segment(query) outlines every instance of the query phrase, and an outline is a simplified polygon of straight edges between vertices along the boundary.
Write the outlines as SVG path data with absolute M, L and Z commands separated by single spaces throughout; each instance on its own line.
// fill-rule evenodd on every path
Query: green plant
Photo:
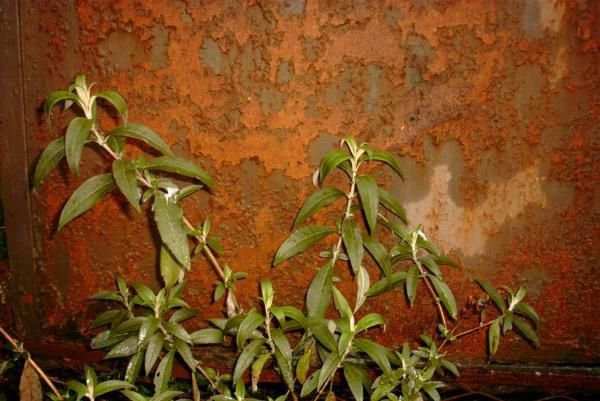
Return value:
M 278 372 L 287 389 L 277 400 L 335 398 L 334 376 L 342 371 L 344 384 L 356 400 L 405 400 L 440 399 L 437 389 L 445 385 L 440 379 L 447 372 L 458 375 L 458 367 L 446 359 L 445 348 L 462 337 L 483 329 L 488 329 L 490 355 L 495 353 L 501 337 L 513 329 L 534 344 L 538 343 L 536 329 L 539 319 L 532 307 L 522 302 L 526 291 L 522 287 L 515 293 L 505 286 L 500 292 L 484 281 L 478 281 L 493 303 L 484 298 L 477 303 L 483 309 L 497 308 L 497 317 L 487 321 L 482 313 L 480 324 L 458 333 L 459 310 L 454 295 L 444 280 L 442 265 L 457 269 L 457 264 L 445 256 L 427 239 L 421 226 L 406 229 L 407 218 L 400 202 L 363 171 L 371 163 L 384 163 L 402 177 L 402 171 L 396 158 L 390 153 L 376 150 L 351 138 L 342 140 L 340 149 L 333 150 L 324 157 L 313 179 L 320 187 L 304 203 L 294 223 L 294 230 L 274 256 L 273 265 L 278 265 L 319 244 L 325 244 L 319 254 L 325 261 L 308 287 L 304 311 L 289 305 L 276 305 L 272 284 L 267 279 L 261 282 L 262 308 L 244 311 L 235 295 L 235 283 L 244 277 L 244 273 L 234 271 L 217 257 L 222 248 L 217 237 L 211 236 L 211 225 L 208 219 L 199 225 L 192 224 L 184 215 L 180 200 L 214 184 L 210 175 L 190 161 L 175 156 L 157 133 L 144 125 L 127 122 L 127 107 L 122 97 L 114 91 L 93 93 L 82 75 L 67 90 L 52 93 L 44 105 L 47 113 L 61 101 L 66 107 L 77 106 L 83 115 L 70 120 L 65 135 L 51 142 L 40 157 L 34 177 L 37 186 L 64 157 L 72 172 L 77 175 L 83 147 L 87 145 L 97 145 L 113 158 L 112 172 L 89 178 L 72 195 L 61 212 L 59 230 L 100 201 L 105 194 L 117 187 L 136 211 L 141 212 L 145 204 L 152 203 L 151 210 L 163 244 L 160 251 L 160 269 L 164 286 L 156 293 L 142 284 L 128 285 L 121 277 L 117 278 L 117 291 L 102 291 L 91 299 L 111 302 L 118 307 L 100 314 L 90 326 L 103 329 L 92 339 L 92 346 L 107 351 L 106 358 L 128 358 L 129 362 L 122 376 L 124 382 L 113 383 L 115 387 L 135 384 L 141 371 L 153 377 L 154 395 L 150 400 L 170 400 L 180 395 L 170 389 L 173 362 L 179 358 L 193 373 L 197 371 L 207 380 L 210 396 L 215 401 L 251 400 L 258 387 L 262 370 L 269 365 Z M 384 317 L 377 313 L 363 314 L 361 308 L 368 299 L 402 286 L 411 306 L 423 285 L 435 304 L 440 322 L 437 334 L 421 337 L 422 345 L 413 348 L 407 343 L 396 351 L 368 339 L 368 329 L 386 324 Z M 215 290 L 215 301 L 225 295 L 226 316 L 210 319 L 213 327 L 189 333 L 180 323 L 197 315 L 180 296 L 192 256 L 202 252 L 213 266 L 220 281 Z M 220 375 L 202 366 L 194 357 L 193 346 L 233 343 L 239 356 L 231 374 Z M 116 109 L 124 123 L 107 132 L 102 131 L 96 113 L 99 99 Z M 343 200 L 345 204 L 340 219 L 327 226 L 306 223 L 320 210 Z M 143 156 L 134 160 L 127 159 L 126 140 L 143 141 L 161 155 L 157 157 Z M 350 266 L 357 291 L 350 301 L 338 287 L 338 270 Z M 345 189 L 323 185 L 335 170 L 348 180 Z M 181 189 L 168 177 L 173 174 L 193 178 L 198 183 Z M 93 387 L 70 384 L 79 395 L 93 400 L 96 383 Z M 377 281 L 372 285 L 368 265 L 376 265 L 380 272 Z M 122 393 L 134 401 L 148 398 L 129 389 Z M 242 375 L 249 370 L 251 378 L 249 390 Z M 377 379 L 371 380 L 370 369 L 378 373 Z M 190 253 L 188 239 L 197 243 Z M 198 385 L 192 373 L 193 388 Z

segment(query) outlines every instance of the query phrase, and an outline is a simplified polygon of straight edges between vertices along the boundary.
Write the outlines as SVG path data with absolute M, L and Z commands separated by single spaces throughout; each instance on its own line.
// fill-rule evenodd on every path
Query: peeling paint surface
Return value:
M 269 265 L 277 248 L 285 238 L 300 206 L 313 189 L 310 178 L 320 158 L 347 134 L 399 155 L 408 178 L 403 183 L 384 168 L 374 168 L 373 174 L 404 202 L 411 224 L 423 224 L 426 232 L 446 253 L 460 261 L 462 271 L 445 271 L 460 304 L 479 293 L 471 278 L 480 277 L 514 287 L 526 285 L 543 320 L 540 328 L 541 350 L 509 336 L 495 358 L 502 362 L 600 363 L 600 329 L 594 304 L 600 287 L 598 266 L 600 139 L 600 9 L 598 1 L 527 0 L 522 2 L 428 1 L 335 2 L 319 1 L 213 2 L 157 0 L 150 2 L 118 1 L 34 2 L 23 8 L 24 60 L 29 106 L 28 120 L 31 163 L 58 132 L 50 133 L 35 109 L 49 92 L 66 87 L 78 71 L 84 73 L 102 89 L 116 88 L 128 101 L 130 120 L 146 124 L 162 134 L 175 153 L 195 160 L 216 178 L 218 185 L 212 194 L 196 195 L 185 201 L 186 214 L 196 223 L 210 215 L 216 235 L 223 237 L 226 258 L 234 269 L 250 273 L 237 289 L 246 307 L 255 305 L 259 279 L 270 276 L 274 283 L 277 301 L 302 305 L 302 295 L 319 262 L 311 256 L 302 256 L 274 271 Z M 84 165 L 79 177 L 73 177 L 61 166 L 35 195 L 36 246 L 42 317 L 49 336 L 64 338 L 83 330 L 99 307 L 85 300 L 94 293 L 113 286 L 115 274 L 157 286 L 157 235 L 146 212 L 139 216 L 115 193 L 56 235 L 56 222 L 69 195 L 85 178 L 109 169 L 110 161 L 91 148 L 83 153 Z M 374 331 L 371 335 L 391 345 L 415 338 L 423 331 L 433 332 L 434 308 L 421 288 L 415 309 L 407 309 L 402 292 L 394 292 L 387 301 L 370 300 L 364 312 L 381 311 L 389 321 L 386 331 Z M 220 313 L 223 305 L 210 302 L 215 276 L 207 262 L 197 255 L 185 294 L 206 318 Z M 455 351 L 464 360 L 483 359 L 485 336 L 474 336 Z M 334 222 L 335 212 L 318 217 L 319 222 Z M 58 115 L 54 129 L 63 129 L 66 118 Z M 133 145 L 128 150 L 134 158 L 141 150 Z M 349 294 L 354 285 L 349 281 L 341 289 Z M 117 122 L 107 115 L 103 120 L 107 127 Z M 348 272 L 340 268 L 339 276 L 351 280 Z

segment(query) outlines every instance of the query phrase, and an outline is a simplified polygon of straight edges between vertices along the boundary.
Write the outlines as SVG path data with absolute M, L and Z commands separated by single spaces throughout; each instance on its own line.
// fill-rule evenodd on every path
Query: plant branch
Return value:
M 27 352 L 27 361 L 50 388 L 59 400 L 63 400 L 61 395 L 48 377 L 39 366 L 31 357 Z M 2 326 L 0 326 L 0 334 L 5 337 L 8 342 L 20 353 L 23 353 L 27 351 L 21 346 L 17 343 L 15 339 L 11 337 L 9 333 L 4 330 Z
M 492 320 L 484 324 L 480 324 L 480 325 L 470 329 L 464 331 L 452 336 L 456 339 L 475 332 L 487 327 L 493 324 L 494 320 Z M 439 351 L 440 350 L 450 341 L 446 338 L 439 347 Z

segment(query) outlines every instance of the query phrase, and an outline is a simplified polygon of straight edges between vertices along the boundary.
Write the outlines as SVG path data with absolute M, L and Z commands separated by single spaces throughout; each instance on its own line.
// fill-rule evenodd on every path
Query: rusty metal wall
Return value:
M 310 177 L 320 158 L 346 134 L 399 154 L 408 179 L 403 183 L 382 167 L 373 173 L 404 201 L 412 224 L 423 223 L 427 234 L 462 265 L 461 271 L 447 271 L 460 303 L 479 292 L 471 279 L 477 276 L 515 287 L 524 283 L 543 319 L 540 330 L 542 345 L 538 350 L 509 336 L 495 358 L 500 361 L 581 364 L 600 363 L 599 328 L 595 303 L 600 288 L 598 271 L 600 74 L 600 3 L 593 1 L 528 0 L 524 1 L 258 1 L 26 1 L 20 2 L 25 93 L 25 113 L 30 166 L 57 132 L 49 133 L 38 108 L 49 91 L 65 88 L 77 73 L 84 73 L 102 89 L 115 88 L 129 101 L 130 120 L 144 123 L 162 134 L 176 153 L 193 159 L 213 174 L 219 184 L 212 195 L 202 194 L 185 201 L 185 209 L 193 222 L 210 216 L 226 247 L 225 257 L 234 268 L 250 274 L 238 287 L 244 305 L 256 304 L 258 279 L 272 277 L 278 300 L 299 305 L 316 265 L 313 258 L 301 257 L 275 271 L 269 266 L 274 253 L 287 234 L 299 207 L 313 189 Z M 37 289 L 30 295 L 40 303 L 37 313 L 48 336 L 61 339 L 80 333 L 99 307 L 85 300 L 98 290 L 113 287 L 116 272 L 129 280 L 156 283 L 156 235 L 147 214 L 139 215 L 125 206 L 121 198 L 114 194 L 56 235 L 57 218 L 69 195 L 84 179 L 109 167 L 110 161 L 89 149 L 79 178 L 71 176 L 64 167 L 55 172 L 33 197 Z M 399 290 L 387 298 L 371 300 L 366 309 L 381 312 L 390 320 L 386 330 L 372 335 L 390 344 L 399 344 L 433 328 L 434 309 L 422 291 L 416 307 L 409 310 Z M 215 275 L 200 255 L 195 258 L 186 294 L 205 318 L 219 313 L 223 305 L 210 302 Z M 465 361 L 484 358 L 484 335 L 467 340 L 455 353 Z M 65 119 L 53 123 L 62 130 Z

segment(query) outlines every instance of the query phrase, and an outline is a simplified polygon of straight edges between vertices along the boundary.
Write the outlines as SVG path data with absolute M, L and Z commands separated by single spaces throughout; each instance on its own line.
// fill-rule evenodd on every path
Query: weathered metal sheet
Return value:
M 28 81 L 27 104 L 38 106 L 48 92 L 66 86 L 77 72 L 83 72 L 101 88 L 117 88 L 130 103 L 130 119 L 154 127 L 177 153 L 192 158 L 213 174 L 219 183 L 213 193 L 193 197 L 184 204 L 192 222 L 209 216 L 226 247 L 225 257 L 235 269 L 250 273 L 237 289 L 246 307 L 256 302 L 258 279 L 271 276 L 278 300 L 299 305 L 318 260 L 302 256 L 274 271 L 269 265 L 275 251 L 286 236 L 296 212 L 313 187 L 309 179 L 321 156 L 347 134 L 401 155 L 408 180 L 403 183 L 382 167 L 373 173 L 404 201 L 412 224 L 424 223 L 425 232 L 462 265 L 461 271 L 447 271 L 460 303 L 479 293 L 471 278 L 479 276 L 512 286 L 527 285 L 543 320 L 540 330 L 541 350 L 510 338 L 495 357 L 502 362 L 593 363 L 600 361 L 599 328 L 594 303 L 598 293 L 599 140 L 600 105 L 599 92 L 600 9 L 596 1 L 561 1 L 487 2 L 465 1 L 328 2 L 324 1 L 216 2 L 152 1 L 25 2 L 22 14 L 25 77 Z M 59 169 L 34 197 L 36 244 L 39 310 L 46 329 L 60 338 L 83 329 L 99 307 L 85 300 L 97 290 L 112 287 L 117 272 L 132 281 L 156 282 L 156 236 L 146 215 L 137 215 L 115 194 L 56 235 L 57 218 L 70 193 L 87 177 L 108 167 L 110 161 L 90 149 L 79 178 Z M 387 329 L 372 335 L 392 345 L 414 338 L 424 330 L 433 331 L 434 306 L 423 295 L 409 311 L 400 291 L 387 299 L 370 301 L 366 310 L 382 312 L 389 321 Z M 205 318 L 219 313 L 222 305 L 210 302 L 214 273 L 202 257 L 196 257 L 186 293 Z M 53 137 L 32 107 L 27 111 L 30 152 L 35 156 Z M 484 336 L 467 340 L 457 351 L 462 359 L 482 359 Z

